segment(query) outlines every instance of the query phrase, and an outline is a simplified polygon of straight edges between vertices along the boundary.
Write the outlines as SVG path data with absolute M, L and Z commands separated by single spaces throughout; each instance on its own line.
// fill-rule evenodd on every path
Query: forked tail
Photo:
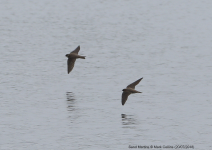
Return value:
M 85 59 L 86 56 L 81 56 L 78 58 Z

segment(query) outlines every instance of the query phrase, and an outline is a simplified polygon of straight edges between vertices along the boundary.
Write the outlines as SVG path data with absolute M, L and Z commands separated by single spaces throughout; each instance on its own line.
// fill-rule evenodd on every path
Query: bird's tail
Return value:
M 81 56 L 78 58 L 85 59 L 86 56 Z

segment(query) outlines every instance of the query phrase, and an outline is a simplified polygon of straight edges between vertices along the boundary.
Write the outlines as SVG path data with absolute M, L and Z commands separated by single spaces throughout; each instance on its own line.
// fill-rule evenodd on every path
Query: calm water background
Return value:
M 212 127 L 211 91 L 212 87 L 212 31 L 212 0 L 180 0 L 174 1 L 164 0 L 156 1 L 142 0 L 138 1 L 118 0 L 92 0 L 88 1 L 84 0 L 75 1 L 61 0 L 45 0 L 31 1 L 23 0 L 15 1 L 1 0 L 0 5 L 0 69 L 0 149 L 22 150 L 51 149 L 57 150 L 96 149 L 128 149 L 129 145 L 135 146 L 166 145 L 186 144 L 194 145 L 195 149 L 212 149 L 211 139 Z M 145 77 L 136 88 L 141 94 L 130 95 L 125 107 L 121 105 L 121 90 L 128 85 L 141 77 Z M 75 67 L 71 73 L 67 74 L 66 59 L 65 55 L 75 49 L 78 45 L 82 46 L 79 54 L 87 56 L 85 60 L 80 59 L 76 61 Z

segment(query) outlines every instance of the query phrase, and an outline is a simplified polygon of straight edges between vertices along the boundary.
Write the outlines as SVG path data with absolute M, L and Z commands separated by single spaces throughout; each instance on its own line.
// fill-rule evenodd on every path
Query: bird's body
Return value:
M 80 47 L 79 45 L 76 49 L 69 54 L 64 55 L 68 58 L 67 62 L 68 74 L 71 72 L 74 66 L 76 59 L 81 58 L 81 59 L 85 59 L 85 56 L 82 56 L 78 55 L 79 49 L 80 51 Z
M 128 88 L 121 90 L 125 92 L 130 92 L 131 94 L 136 93 L 143 93 L 141 92 L 140 92 L 131 88 Z
M 144 78 L 141 78 L 136 81 L 127 86 L 126 88 L 121 91 L 123 91 L 122 96 L 122 105 L 124 105 L 127 100 L 127 99 L 130 94 L 139 93 L 143 93 L 136 90 L 135 91 L 135 86 Z
M 85 59 L 85 56 L 81 56 L 77 54 L 73 53 L 69 53 L 71 54 L 66 54 L 66 57 L 71 58 L 80 58 Z

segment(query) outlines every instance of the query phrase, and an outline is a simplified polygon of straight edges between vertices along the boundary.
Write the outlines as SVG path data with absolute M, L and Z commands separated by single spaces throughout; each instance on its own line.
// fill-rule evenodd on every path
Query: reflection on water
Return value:
M 68 111 L 74 111 L 75 109 L 74 105 L 75 101 L 74 95 L 73 92 L 66 92 L 67 103 L 67 107 Z
M 67 118 L 71 119 L 71 123 L 74 123 L 76 119 L 80 117 L 79 113 L 78 112 L 79 109 L 77 108 L 76 103 L 77 101 L 75 97 L 73 92 L 66 92 L 66 96 L 67 100 L 66 99 L 67 105 L 67 110 L 69 113 L 69 117 Z
M 135 128 L 135 125 L 137 125 L 137 123 L 136 119 L 133 118 L 133 115 L 131 115 L 121 114 L 123 128 Z

